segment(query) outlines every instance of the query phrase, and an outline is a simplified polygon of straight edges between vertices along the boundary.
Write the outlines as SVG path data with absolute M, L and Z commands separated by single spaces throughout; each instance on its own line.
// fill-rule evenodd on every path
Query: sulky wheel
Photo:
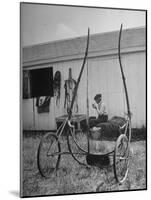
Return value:
M 85 156 L 87 153 L 87 143 L 86 136 L 81 134 L 80 133 L 77 137 L 75 134 L 72 130 L 73 129 L 69 129 L 68 132 L 67 137 L 67 141 L 68 149 L 71 155 L 74 159 L 75 160 L 80 164 L 86 166 L 87 166 L 85 158 Z
M 37 162 L 38 168 L 40 173 L 43 177 L 48 178 L 57 170 L 59 164 L 60 158 L 61 155 L 59 154 L 61 151 L 61 147 L 59 141 L 57 140 L 58 138 L 54 133 L 50 133 L 50 132 L 43 136 L 43 137 L 40 142 L 38 149 L 37 158 Z
M 118 138 L 115 146 L 114 155 L 114 172 L 115 178 L 118 183 L 122 183 L 124 182 L 126 178 L 128 173 L 129 161 L 129 142 L 127 136 L 125 134 L 121 134 Z

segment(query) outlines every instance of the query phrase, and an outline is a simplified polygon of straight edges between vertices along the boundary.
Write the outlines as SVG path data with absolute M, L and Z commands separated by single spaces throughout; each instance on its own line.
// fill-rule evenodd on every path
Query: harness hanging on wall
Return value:
M 72 98 L 74 93 L 74 89 L 76 85 L 76 81 L 72 78 L 72 70 L 73 69 L 69 68 L 69 77 L 66 81 L 65 79 L 64 89 L 65 87 L 65 96 L 64 107 L 67 111 L 67 114 L 70 109 Z M 78 111 L 78 109 L 77 96 L 76 96 L 74 104 L 74 108 L 73 110 L 76 114 Z
M 53 83 L 54 95 L 56 98 L 56 104 L 57 106 L 59 102 L 60 104 L 60 99 L 61 85 L 61 72 L 60 71 L 56 71 L 56 74 L 55 72 Z
M 30 98 L 30 74 L 29 70 L 24 70 L 23 73 L 23 99 L 27 99 Z
M 42 97 L 37 97 L 36 101 L 37 111 L 38 113 L 42 113 L 49 112 L 49 106 L 50 108 L 49 104 L 50 106 L 51 97 L 49 96 L 40 96 Z

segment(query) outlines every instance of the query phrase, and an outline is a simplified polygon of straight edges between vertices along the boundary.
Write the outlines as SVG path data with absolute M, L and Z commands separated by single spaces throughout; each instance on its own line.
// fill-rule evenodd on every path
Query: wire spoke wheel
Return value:
M 48 134 L 44 135 L 40 142 L 38 149 L 37 158 L 37 162 L 38 168 L 40 173 L 43 177 L 48 178 L 57 170 L 59 163 L 61 155 L 59 153 L 61 152 L 61 148 L 60 144 L 58 140 L 58 137 L 53 133 L 46 133 Z
M 127 136 L 124 134 L 123 134 L 119 136 L 116 143 L 114 153 L 114 172 L 115 178 L 118 183 L 122 183 L 124 182 L 126 178 L 128 173 L 129 161 L 129 142 Z
M 75 134 L 70 128 L 69 130 L 67 139 L 67 143 L 69 151 L 70 152 L 72 157 L 80 164 L 86 166 L 87 166 L 85 156 L 87 153 L 88 149 L 87 147 L 87 143 L 86 136 L 81 132 L 77 134 Z

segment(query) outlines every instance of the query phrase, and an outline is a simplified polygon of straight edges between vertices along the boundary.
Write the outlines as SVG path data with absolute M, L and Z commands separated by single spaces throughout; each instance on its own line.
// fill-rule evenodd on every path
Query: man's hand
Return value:
M 97 106 L 94 104 L 92 104 L 92 108 L 97 109 Z

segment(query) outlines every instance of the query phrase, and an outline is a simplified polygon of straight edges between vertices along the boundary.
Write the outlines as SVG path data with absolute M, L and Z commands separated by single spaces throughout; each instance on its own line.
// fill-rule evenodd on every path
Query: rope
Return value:
M 89 124 L 89 96 L 88 98 L 89 93 L 88 92 L 89 88 L 88 87 L 89 86 L 88 82 L 89 84 L 88 79 L 88 74 L 89 76 L 88 71 L 88 59 L 87 61 L 87 140 L 88 152 L 89 155 L 90 151 L 90 147 L 89 134 L 90 127 Z

